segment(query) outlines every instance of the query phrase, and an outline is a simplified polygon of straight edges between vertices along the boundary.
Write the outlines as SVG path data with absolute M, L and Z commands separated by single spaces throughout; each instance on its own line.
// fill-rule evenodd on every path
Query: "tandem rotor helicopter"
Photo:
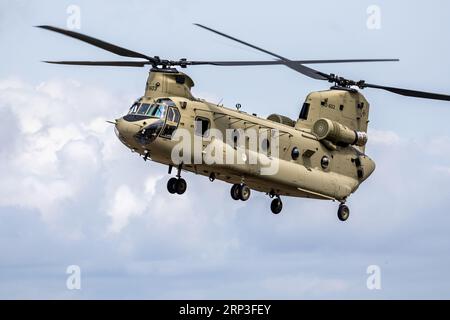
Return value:
M 368 140 L 367 134 L 369 111 L 369 103 L 357 89 L 371 88 L 384 90 L 405 96 L 450 101 L 450 96 L 432 93 L 371 84 L 364 81 L 355 81 L 318 71 L 304 65 L 310 64 L 400 61 L 395 59 L 315 60 L 292 60 L 197 23 L 197 26 L 272 56 L 276 60 L 262 61 L 215 61 L 165 60 L 157 56 L 153 57 L 117 46 L 83 34 L 46 25 L 37 27 L 68 36 L 121 56 L 141 59 L 137 61 L 44 61 L 53 64 L 92 66 L 143 67 L 151 66 L 144 95 L 133 104 L 126 115 L 114 121 L 116 135 L 123 144 L 144 158 L 167 165 L 171 175 L 173 167 L 177 169 L 176 177 L 168 179 L 167 188 L 171 194 L 183 194 L 187 188 L 187 183 L 181 176 L 182 170 L 188 171 L 208 177 L 212 181 L 218 179 L 231 184 L 231 197 L 235 200 L 248 201 L 252 190 L 266 193 L 272 198 L 271 211 L 278 215 L 282 210 L 281 196 L 286 196 L 339 201 L 338 219 L 345 222 L 351 213 L 345 201 L 375 171 L 375 162 L 365 154 L 365 146 Z M 296 120 L 278 114 L 272 114 L 266 119 L 245 112 L 195 98 L 190 92 L 195 82 L 187 75 L 178 71 L 175 67 L 185 68 L 197 65 L 230 66 L 249 66 L 282 65 L 313 79 L 331 82 L 333 86 L 327 90 L 309 93 Z M 232 129 L 239 133 L 250 128 L 267 131 L 269 135 L 278 132 L 279 153 L 267 155 L 269 161 L 277 161 L 278 169 L 273 175 L 262 175 L 260 164 L 252 164 L 246 161 L 245 149 L 243 163 L 221 164 L 209 164 L 202 162 L 196 164 L 174 163 L 170 154 L 177 142 L 172 139 L 178 130 L 184 129 L 197 136 L 206 137 L 212 128 L 222 132 Z M 223 149 L 234 149 L 234 145 L 224 144 Z M 202 148 L 207 148 L 209 142 L 205 138 Z

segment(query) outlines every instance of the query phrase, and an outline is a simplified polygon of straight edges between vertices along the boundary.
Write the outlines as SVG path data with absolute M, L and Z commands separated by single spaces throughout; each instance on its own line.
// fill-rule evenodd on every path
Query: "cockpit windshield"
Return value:
M 129 114 L 134 114 L 148 116 L 163 119 L 165 118 L 167 107 L 165 104 L 161 103 L 147 104 L 149 103 L 136 103 L 134 104 L 133 104 L 129 111 Z
M 153 104 L 147 112 L 148 117 L 149 116 L 156 117 L 161 119 L 165 117 L 167 107 L 165 106 L 167 105 L 159 104 Z
M 141 115 L 145 115 L 149 109 L 150 108 L 150 104 L 144 103 L 142 103 L 138 109 L 137 112 L 137 114 Z

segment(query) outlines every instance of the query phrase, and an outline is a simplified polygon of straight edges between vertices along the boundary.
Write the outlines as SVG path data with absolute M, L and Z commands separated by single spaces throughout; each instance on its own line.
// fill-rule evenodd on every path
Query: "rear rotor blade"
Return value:
M 293 60 L 293 62 L 295 62 L 303 64 L 318 64 L 337 63 L 356 63 L 377 62 L 398 62 L 401 60 L 397 59 L 339 59 L 335 60 Z
M 120 47 L 98 39 L 76 32 L 63 29 L 46 25 L 41 25 L 36 27 L 48 30 L 65 35 L 66 36 L 74 38 L 92 45 L 121 56 L 136 58 L 142 58 L 154 62 L 154 58 L 148 56 L 143 54 Z
M 269 51 L 233 37 L 213 29 L 200 24 L 195 23 L 194 25 L 202 28 L 232 40 L 250 47 L 257 50 L 273 56 L 283 61 L 286 66 L 303 74 L 314 79 L 323 80 L 328 80 L 328 78 L 322 73 L 311 68 L 302 65 L 292 61 L 284 57 Z
M 272 60 L 268 61 L 185 61 L 189 65 L 205 65 L 228 66 L 247 66 L 270 65 L 284 65 L 286 61 L 278 60 Z M 339 63 L 343 63 L 366 62 L 383 62 L 400 61 L 397 59 L 346 59 L 344 60 L 292 60 L 292 62 L 303 64 L 316 64 Z
M 360 88 L 369 88 L 380 89 L 384 90 L 401 95 L 405 96 L 421 98 L 437 100 L 450 101 L 450 95 L 439 94 L 421 91 L 412 90 L 393 87 L 383 86 L 365 83 L 360 86 Z
M 51 64 L 72 65 L 93 66 L 109 66 L 130 67 L 143 67 L 151 63 L 147 61 L 43 61 L 43 62 Z

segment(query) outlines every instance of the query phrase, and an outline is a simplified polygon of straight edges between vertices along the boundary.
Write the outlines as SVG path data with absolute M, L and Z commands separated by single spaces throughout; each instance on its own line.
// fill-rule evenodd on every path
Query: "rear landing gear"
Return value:
M 180 194 L 178 195 L 184 194 L 187 188 L 187 182 L 182 178 L 181 177 L 181 170 L 182 166 L 181 164 L 178 168 L 177 176 L 169 179 L 167 185 L 167 190 L 172 194 Z M 172 167 L 170 165 L 169 167 L 169 175 L 171 172 Z
M 349 208 L 345 204 L 341 203 L 338 209 L 338 216 L 339 220 L 345 222 L 349 218 L 350 212 Z
M 239 200 L 246 201 L 250 198 L 251 192 L 250 188 L 247 185 L 243 184 L 234 184 L 231 188 L 230 193 L 233 200 Z
M 250 197 L 251 192 L 249 187 L 247 185 L 243 184 L 239 186 L 239 199 L 243 201 L 247 201 Z
M 271 209 L 272 213 L 277 215 L 277 214 L 281 213 L 283 206 L 282 202 L 279 196 L 277 196 L 272 200 L 271 205 Z
M 238 199 L 239 201 L 239 191 L 240 185 L 238 184 L 234 184 L 231 188 L 230 192 L 232 199 L 237 201 Z

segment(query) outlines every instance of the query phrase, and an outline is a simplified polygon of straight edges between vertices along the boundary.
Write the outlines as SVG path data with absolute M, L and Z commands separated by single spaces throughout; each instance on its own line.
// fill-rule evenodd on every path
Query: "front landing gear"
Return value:
M 283 206 L 282 202 L 279 196 L 277 196 L 272 200 L 271 205 L 271 209 L 272 213 L 277 215 L 277 214 L 281 213 Z
M 167 184 L 167 188 L 169 192 L 169 193 L 174 194 L 176 193 L 180 195 L 184 193 L 186 193 L 185 192 L 187 188 L 187 183 L 184 179 L 180 178 L 174 178 L 174 177 L 170 179 L 169 180 Z
M 338 209 L 337 215 L 338 215 L 339 220 L 344 222 L 348 219 L 350 214 L 350 210 L 349 210 L 348 206 L 343 203 L 341 203 Z
M 250 198 L 251 192 L 250 188 L 247 185 L 243 184 L 234 184 L 231 188 L 230 193 L 233 200 L 239 200 L 246 201 Z
M 187 188 L 187 182 L 182 178 L 181 177 L 181 172 L 182 166 L 181 164 L 178 168 L 178 172 L 176 177 L 177 178 L 173 177 L 168 180 L 167 186 L 167 190 L 172 194 L 176 194 L 174 193 L 180 194 L 178 195 L 184 194 Z M 169 166 L 169 175 L 171 172 L 171 166 Z

